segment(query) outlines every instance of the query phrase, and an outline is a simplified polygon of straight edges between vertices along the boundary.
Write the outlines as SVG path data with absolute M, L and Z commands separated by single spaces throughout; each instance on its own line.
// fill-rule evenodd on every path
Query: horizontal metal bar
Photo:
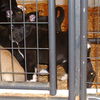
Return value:
M 39 73 L 29 72 L 20 73 L 16 72 L 0 72 L 0 74 L 3 74 L 1 75 L 6 74 L 34 74 L 42 76 L 46 76 L 50 74 L 51 73 L 41 73 L 37 72 Z M 57 75 L 60 76 L 60 74 Z
M 100 15 L 100 13 L 96 12 L 88 12 L 88 14 L 91 14 Z
M 0 22 L 0 24 L 12 24 L 10 23 L 15 24 L 48 24 L 48 22 L 25 22 L 21 21 L 23 22 Z
M 3 74 L 1 75 L 6 74 L 31 74 L 44 75 L 49 75 L 49 73 L 42 73 L 36 72 L 38 73 L 34 72 L 22 72 L 24 73 L 16 72 L 8 72 L 4 71 L 6 72 L 0 72 L 0 74 Z
M 95 60 L 93 59 L 97 60 L 100 60 L 100 57 L 87 57 L 87 59 Z
M 0 82 L 0 89 L 21 89 L 34 90 L 49 90 L 49 83 L 42 83 L 36 82 L 32 83 L 34 82 L 21 83 L 14 83 L 8 82 L 10 83 L 6 82 Z
M 16 49 L 14 50 L 18 49 L 29 50 L 31 49 L 32 50 L 38 50 L 36 49 L 43 50 L 49 50 L 49 48 L 29 48 L 25 47 L 27 48 L 21 47 L 7 47 L 3 48 L 0 48 L 0 50 L 10 49 L 8 50 L 12 49 Z
M 88 34 L 100 34 L 100 31 L 96 32 L 98 31 L 91 31 L 93 32 L 88 32 Z
M 88 38 L 88 42 L 91 43 L 99 44 L 98 43 L 100 44 L 100 38 Z
M 85 82 L 89 84 L 100 85 L 100 82 Z

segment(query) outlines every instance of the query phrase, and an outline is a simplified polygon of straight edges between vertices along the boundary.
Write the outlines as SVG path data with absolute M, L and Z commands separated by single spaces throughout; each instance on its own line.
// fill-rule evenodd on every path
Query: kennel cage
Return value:
M 56 93 L 56 76 L 57 78 L 56 71 L 56 59 L 55 50 L 56 52 L 55 43 L 55 16 L 55 2 L 54 0 L 50 0 L 41 6 L 39 6 L 43 4 L 40 3 L 40 5 L 38 4 L 38 0 L 28 0 L 27 1 L 26 0 L 20 1 L 22 0 L 18 0 L 17 2 L 19 5 L 19 7 L 22 7 L 23 13 L 23 21 L 21 22 L 14 22 L 12 16 L 10 22 L 0 22 L 1 25 L 6 25 L 4 26 L 10 25 L 11 30 L 10 31 L 12 39 L 13 37 L 13 27 L 14 25 L 18 26 L 22 25 L 24 34 L 23 33 L 24 40 L 21 47 L 20 48 L 14 47 L 13 40 L 10 44 L 11 47 L 7 47 L 5 48 L 11 50 L 11 58 L 15 58 L 13 56 L 15 51 L 20 49 L 22 52 L 18 51 L 21 53 L 25 52 L 24 53 L 25 58 L 24 62 L 25 66 L 25 72 L 20 72 L 22 73 L 16 72 L 14 72 L 15 69 L 13 68 L 14 62 L 12 59 L 12 72 L 1 72 L 2 76 L 4 74 L 12 74 L 13 78 L 12 76 L 13 81 L 11 82 L 2 82 L 1 80 L 0 87 L 0 88 L 7 89 L 13 88 L 14 89 L 29 89 L 42 90 L 49 89 L 51 95 L 55 95 Z M 86 58 L 90 58 L 93 64 L 94 64 L 92 59 L 91 57 L 87 57 L 87 46 L 86 48 L 87 43 L 87 21 L 87 0 L 81 0 L 83 1 L 77 0 L 69 0 L 69 7 L 64 7 L 66 8 L 70 8 L 66 10 L 66 17 L 70 16 L 69 17 L 69 26 L 68 25 L 68 20 L 62 25 L 62 29 L 64 30 L 68 30 L 68 27 L 69 27 L 69 72 L 69 99 L 72 100 L 73 100 L 79 96 L 81 92 L 81 100 L 85 100 L 86 96 Z M 50 74 L 49 72 L 50 77 L 50 84 L 48 84 L 49 81 L 46 81 L 46 83 L 44 83 L 44 79 L 39 77 L 44 76 L 47 76 L 47 74 L 45 75 L 43 73 L 43 75 L 39 73 L 40 67 L 41 66 L 38 66 L 38 73 L 34 73 L 38 75 L 38 83 L 32 82 L 23 81 L 21 82 L 15 82 L 14 75 L 19 74 L 23 75 L 22 74 L 26 75 L 25 78 L 26 79 L 27 79 L 26 76 L 29 74 L 35 74 L 32 72 L 28 73 L 27 70 L 27 58 L 26 56 L 27 50 L 35 50 L 35 54 L 38 56 L 35 58 L 37 61 L 37 65 L 39 65 L 39 57 L 39 53 L 41 50 L 45 51 L 49 51 L 49 58 Z M 49 24 L 49 48 L 40 48 L 39 45 L 39 34 L 38 30 L 39 28 L 39 24 Z M 36 41 L 35 39 L 36 44 L 36 48 L 29 47 L 27 48 L 26 42 L 27 44 L 26 38 L 25 38 L 27 30 L 26 29 L 27 25 L 35 25 L 36 27 L 35 32 L 36 30 Z M 36 14 L 36 22 L 26 22 L 25 16 L 30 12 L 33 11 L 37 11 L 39 10 L 41 12 L 37 13 Z M 47 22 L 38 22 L 38 16 L 39 14 L 44 15 L 50 14 L 48 19 L 49 23 Z M 95 28 L 95 24 L 98 24 L 94 22 L 96 16 L 94 15 L 96 14 L 92 12 L 90 8 L 89 8 L 91 12 L 90 14 L 95 17 L 93 18 L 90 15 L 88 20 L 92 19 L 92 24 L 90 20 L 88 26 L 89 28 L 89 25 L 94 25 L 93 28 Z M 95 32 L 88 30 L 89 35 L 88 36 L 94 36 L 93 33 L 95 33 Z M 97 5 L 99 3 L 95 4 L 95 2 L 89 2 L 89 5 Z M 39 82 L 39 78 L 42 79 L 43 82 Z M 42 10 L 40 9 L 45 8 L 47 10 L 43 12 L 44 9 Z M 10 10 L 12 5 L 11 4 L 11 0 L 10 1 Z M 93 11 L 96 11 L 95 7 L 93 7 Z M 91 42 L 92 40 L 90 37 L 88 40 Z M 1 48 L 1 50 L 6 50 L 3 48 Z M 46 66 L 42 66 L 46 68 L 48 67 Z M 28 10 L 29 6 L 31 8 Z M 98 8 L 98 13 L 99 11 L 99 6 Z M 68 11 L 69 9 L 69 14 L 68 16 Z M 67 26 L 67 28 L 65 27 L 64 26 L 64 25 Z M 88 84 L 90 83 L 91 85 L 91 82 L 88 82 Z M 80 75 L 80 71 L 82 72 Z M 98 0 L 96 1 L 100 2 Z M 29 3 L 30 1 L 30 4 L 27 4 Z M 93 52 L 92 49 L 91 52 Z M 80 87 L 80 85 L 81 86 L 81 90 Z M 81 41 L 81 46 L 80 44 Z M 81 64 L 80 62 L 81 59 Z M 80 77 L 81 74 L 81 79 Z M 48 7 L 47 5 L 48 3 Z M 80 10 L 81 7 L 81 11 Z M 48 13 L 47 11 L 48 9 Z M 80 37 L 81 35 L 81 39 Z M 81 58 L 80 56 L 81 54 Z M 81 65 L 81 69 L 80 67 Z
M 5 28 L 9 26 L 10 29 L 9 34 L 11 36 L 10 39 L 11 39 L 10 43 L 8 44 L 9 41 L 5 39 L 3 40 L 7 42 L 6 43 L 6 44 L 3 44 L 4 48 L 2 47 L 0 47 L 0 52 L 1 58 L 0 56 L 1 64 L 1 79 L 0 88 L 3 89 L 31 89 L 40 90 L 38 89 L 46 90 L 50 89 L 52 95 L 54 95 L 56 92 L 56 68 L 53 67 L 56 66 L 55 55 L 56 54 L 55 49 L 55 34 L 54 36 L 55 31 L 55 27 L 54 22 L 55 22 L 55 18 L 53 18 L 54 15 L 53 14 L 55 10 L 54 7 L 55 9 L 54 1 L 49 1 L 45 3 L 47 4 L 43 4 L 39 3 L 38 5 L 38 0 L 31 0 L 27 2 L 26 1 L 17 1 L 19 7 L 22 7 L 23 12 L 21 18 L 22 16 L 21 22 L 19 19 L 17 22 L 15 21 L 13 16 L 11 16 L 10 21 L 6 22 L 7 21 L 2 22 L 1 20 L 0 25 L 5 27 L 1 27 L 2 33 L 3 32 L 7 32 L 9 31 Z M 49 85 L 48 74 L 34 73 L 37 74 L 38 76 L 38 83 L 26 81 L 24 80 L 27 80 L 27 75 L 29 75 L 33 74 L 33 72 L 31 72 L 27 73 L 27 59 L 26 55 L 28 50 L 32 51 L 34 50 L 37 57 L 38 58 L 34 58 L 37 60 L 37 65 L 39 65 L 39 52 L 42 51 L 50 51 L 49 54 L 51 56 L 50 59 L 51 65 L 49 62 L 50 69 L 51 74 L 49 74 L 50 76 L 49 80 L 53 79 Z M 38 30 L 39 28 L 39 24 L 47 25 L 48 23 L 49 27 L 48 25 L 49 28 L 50 26 L 49 31 L 53 31 L 50 33 L 49 40 L 51 37 L 51 42 L 49 42 L 49 44 L 50 48 L 40 48 L 38 43 L 39 43 L 39 34 Z M 35 28 L 36 33 L 35 35 L 36 41 L 35 39 L 36 46 L 35 48 L 29 47 L 27 47 L 27 42 L 25 37 L 26 35 L 26 28 L 28 25 L 33 26 L 31 25 L 36 26 L 36 30 Z M 15 42 L 13 39 L 13 27 L 16 27 L 17 29 L 21 28 L 19 27 L 22 26 L 22 30 L 24 34 L 22 34 L 22 36 L 24 39 L 22 44 L 20 45 L 23 47 L 18 46 Z M 20 69 L 16 71 L 17 68 L 15 67 L 16 65 L 16 58 L 13 56 L 17 55 L 17 54 L 16 50 L 17 51 L 21 54 L 22 58 L 24 54 L 25 73 L 24 71 L 23 73 L 23 69 Z M 39 13 L 36 12 L 36 22 L 26 22 L 25 15 L 26 17 L 27 13 L 38 11 L 39 9 Z M 48 14 L 53 16 L 47 17 L 50 19 L 48 19 L 49 23 L 47 22 L 38 22 L 38 14 L 44 15 L 47 16 Z M 5 63 L 5 68 L 8 66 L 10 67 L 10 70 L 3 69 L 2 66 L 4 63 L 1 63 L 4 61 L 3 59 L 3 55 L 5 55 L 5 61 L 6 62 L 8 62 L 9 63 Z M 21 76 L 23 77 L 21 81 L 20 82 L 16 82 L 16 76 L 21 77 Z M 12 1 L 10 0 L 9 5 L 10 10 L 12 10 Z M 11 79 L 6 82 L 5 76 L 7 76 L 11 78 Z M 2 53 L 4 53 L 4 52 L 8 53 L 9 57 L 6 57 L 6 55 Z M 66 31 L 66 27 L 63 24 L 62 28 L 63 30 L 65 29 Z M 40 66 L 38 66 L 38 73 L 39 71 L 41 66 Z M 18 12 L 19 16 L 17 17 L 20 17 L 21 12 Z M 42 11 L 41 12 L 42 7 L 46 9 Z M 11 54 L 7 51 L 5 50 L 9 50 L 11 53 Z M 65 88 L 67 82 L 65 80 Z M 47 66 L 42 66 L 43 67 L 47 68 Z M 23 67 L 18 64 L 18 61 L 17 64 L 21 67 Z M 27 4 L 30 2 L 32 4 Z M 4 41 L 1 41 L 1 45 L 2 43 Z M 49 3 L 51 3 L 51 7 L 50 5 Z M 3 39 L 1 36 L 1 40 Z M 2 28 L 3 28 L 5 29 L 2 30 Z M 68 15 L 69 14 L 65 15 L 68 16 Z M 49 21 L 49 20 L 53 20 L 51 21 Z M 54 23 L 53 24 L 53 25 L 50 24 Z M 44 78 L 41 77 L 44 76 Z M 44 55 L 46 54 L 41 54 Z M 2 71 L 5 70 L 7 71 Z M 46 82 L 45 80 L 46 77 Z M 67 8 L 66 6 L 65 8 Z M 51 10 L 52 8 L 53 10 Z M 52 45 L 51 43 L 52 41 Z M 7 44 L 7 46 L 4 45 L 6 45 Z M 17 45 L 17 47 L 15 46 Z M 30 54 L 29 56 L 31 56 Z M 52 56 L 52 60 L 51 58 Z M 61 84 L 60 82 L 59 84 Z M 66 24 L 66 21 L 65 22 Z M 68 22 L 67 23 L 68 25 Z M 17 30 L 16 31 L 17 33 Z M 9 39 L 9 36 L 8 37 Z M 8 61 L 9 59 L 9 62 Z M 45 82 L 47 83 L 44 83 Z M 52 87 L 54 88 L 51 88 Z
M 2 56 L 2 51 L 4 51 L 8 53 L 10 57 L 9 58 L 5 57 L 5 62 L 9 62 L 7 61 L 10 60 L 10 65 L 11 70 L 9 72 L 9 70 L 2 72 L 2 69 L 1 72 L 1 79 L 0 88 L 3 89 L 24 89 L 41 90 L 48 90 L 48 89 L 52 92 L 49 94 L 55 95 L 56 93 L 56 68 L 53 66 L 56 66 L 55 51 L 55 23 L 54 25 L 55 19 L 55 5 L 54 0 L 50 1 L 48 1 L 48 5 L 43 3 L 43 6 L 41 6 L 42 4 L 38 5 L 38 0 L 33 0 L 34 1 L 33 3 L 32 0 L 27 2 L 23 1 L 18 1 L 19 7 L 21 7 L 23 11 L 22 21 L 18 20 L 16 23 L 13 19 L 15 18 L 12 15 L 11 18 L 9 22 L 0 22 L 0 25 L 4 25 L 2 26 L 6 27 L 10 26 L 10 30 L 11 40 L 9 44 L 11 46 L 7 46 L 3 48 L 1 46 L 1 60 L 3 59 Z M 48 51 L 48 49 L 49 49 L 50 61 L 52 63 L 49 63 L 51 75 L 50 73 L 50 84 L 48 84 L 47 80 L 45 84 L 44 81 L 44 80 L 45 79 L 41 78 L 43 82 L 39 82 L 39 78 L 39 77 L 45 75 L 40 75 L 40 73 L 34 73 L 37 74 L 38 74 L 38 83 L 32 82 L 23 81 L 25 80 L 23 79 L 22 78 L 21 82 L 16 82 L 16 78 L 15 78 L 18 74 L 23 75 L 27 75 L 23 77 L 27 80 L 26 76 L 29 74 L 33 74 L 32 72 L 28 73 L 27 72 L 27 60 L 26 56 L 27 50 L 31 50 L 30 51 L 34 50 L 36 51 L 37 59 L 36 57 L 37 63 L 37 65 L 39 65 L 39 52 L 40 50 L 44 50 Z M 48 24 L 48 22 L 38 22 L 38 17 L 37 17 L 39 13 L 36 13 L 36 22 L 26 22 L 25 15 L 26 17 L 27 13 L 34 11 L 38 11 L 39 10 L 41 15 L 47 15 L 47 9 L 48 11 L 49 16 L 50 16 L 48 20 L 49 22 L 49 30 L 50 34 L 49 39 L 50 42 L 49 43 L 50 48 L 43 48 L 39 48 L 39 39 L 38 41 L 39 35 L 37 34 L 39 34 L 38 30 L 39 28 L 39 24 Z M 36 30 L 36 38 L 35 36 L 36 42 L 36 48 L 28 47 L 28 49 L 26 44 L 27 42 L 25 37 L 26 35 L 26 27 L 29 25 L 35 25 L 36 27 L 35 32 Z M 18 29 L 20 28 L 21 25 L 22 27 L 23 25 L 22 29 L 24 34 L 22 34 L 22 35 L 24 39 L 23 44 L 22 42 L 22 47 L 20 47 L 17 45 L 19 47 L 16 47 L 12 40 L 13 38 L 13 27 L 15 27 Z M 24 53 L 25 61 L 24 59 L 25 68 L 25 72 L 24 72 L 20 70 L 17 73 L 16 70 L 18 68 L 14 68 L 15 62 L 16 61 L 13 55 L 14 55 L 18 54 L 15 52 L 18 51 L 21 55 L 22 57 Z M 11 75 L 11 80 L 6 81 L 8 82 L 2 80 L 3 75 Z M 12 1 L 10 0 L 9 6 L 11 11 L 12 5 L 11 6 Z M 68 29 L 66 27 L 65 28 L 63 23 L 62 29 L 64 30 Z M 46 12 L 41 11 L 42 8 L 45 8 L 46 10 Z M 7 49 L 11 51 L 11 54 L 7 51 L 4 50 Z M 64 15 L 68 17 L 68 12 Z M 8 29 L 7 31 L 5 27 L 3 30 L 8 32 Z M 2 60 L 1 62 L 1 70 L 2 68 Z M 39 67 L 41 66 L 38 66 L 38 72 L 39 72 Z M 67 25 L 68 27 L 68 20 L 67 23 L 65 26 Z M 30 1 L 32 2 L 30 3 L 32 4 L 28 4 Z M 17 13 L 20 15 L 21 13 L 22 12 Z M 9 64 L 8 64 L 4 66 L 8 66 Z M 28 7 L 30 7 L 29 11 L 28 8 Z M 67 7 L 63 6 L 66 8 L 69 8 Z M 18 28 L 15 26 L 19 26 Z M 67 83 L 65 80 L 65 84 Z M 18 16 L 19 18 L 21 17 L 19 16 Z M 46 73 L 45 77 L 47 75 Z M 59 83 L 60 85 L 62 84 L 60 83 Z M 6 39 L 3 40 L 5 41 Z M 2 40 L 2 38 L 0 39 Z M 31 56 L 30 54 L 29 56 Z M 66 21 L 65 22 L 66 24 Z M 9 36 L 8 37 L 9 39 Z
M 36 22 L 26 22 L 25 16 L 25 12 L 23 9 L 23 15 L 22 13 L 23 17 L 23 22 L 22 20 L 20 21 L 18 20 L 17 22 L 13 21 L 13 17 L 11 15 L 11 18 L 9 22 L 0 22 L 0 24 L 5 26 L 10 26 L 11 30 L 10 31 L 11 38 L 11 42 L 9 46 L 7 45 L 5 48 L 1 47 L 1 61 L 2 59 L 1 64 L 1 79 L 0 88 L 8 89 L 12 88 L 19 89 L 37 89 L 35 90 L 40 89 L 41 91 L 41 89 L 45 90 L 50 89 L 52 95 L 56 94 L 56 68 L 53 66 L 56 66 L 55 59 L 56 61 L 55 54 L 56 54 L 55 49 L 55 22 L 54 24 L 55 20 L 55 16 L 54 18 L 55 14 L 54 12 L 55 10 L 55 5 L 54 1 L 48 1 L 49 5 L 48 4 L 48 9 L 49 15 L 53 15 L 50 17 L 48 17 L 49 24 L 48 24 L 50 28 L 49 32 L 50 32 L 49 40 L 52 42 L 49 42 L 49 46 L 50 48 L 43 48 L 39 48 L 38 39 L 39 38 L 38 33 L 38 25 L 39 23 L 46 24 L 46 26 L 48 22 L 39 22 L 38 24 L 38 12 L 36 12 Z M 29 51 L 35 50 L 37 56 L 36 61 L 37 59 L 37 65 L 39 65 L 39 51 L 42 50 L 47 50 L 48 52 L 48 49 L 50 50 L 50 56 L 52 56 L 52 60 L 50 57 L 50 64 L 49 62 L 50 68 L 50 69 L 54 69 L 49 72 L 51 72 L 50 76 L 50 80 L 53 80 L 50 83 L 50 87 L 49 89 L 49 84 L 48 82 L 42 83 L 44 82 L 33 83 L 35 82 L 30 83 L 32 82 L 23 81 L 26 79 L 22 79 L 25 78 L 26 78 L 27 81 L 27 78 L 25 76 L 21 79 L 21 82 L 16 82 L 17 79 L 15 78 L 18 74 L 22 75 L 26 75 L 27 76 L 29 74 L 33 74 L 31 73 L 27 73 L 27 69 L 26 64 L 27 66 L 26 54 L 27 50 L 31 50 Z M 26 42 L 27 42 L 25 37 L 26 33 L 25 35 L 26 29 L 24 28 L 26 28 L 29 23 L 31 27 L 31 24 L 35 24 L 36 28 L 37 27 L 35 31 L 37 31 L 36 37 L 34 38 L 37 38 L 36 43 L 36 48 L 28 47 L 26 47 Z M 12 32 L 13 28 L 12 29 L 13 25 L 18 26 L 19 26 L 20 29 L 21 24 L 23 28 L 22 30 L 24 33 L 22 37 L 24 38 L 24 40 L 22 44 L 23 46 L 21 47 L 17 46 L 19 47 L 14 47 L 13 30 Z M 16 52 L 17 49 L 19 53 L 23 55 L 22 53 L 23 51 L 24 52 L 24 56 L 25 62 L 24 60 L 25 68 L 25 72 L 21 71 L 21 69 L 20 69 L 16 71 L 15 72 L 16 68 L 17 67 L 13 67 L 16 66 L 13 59 L 14 59 L 14 54 L 15 56 Z M 10 71 L 6 69 L 6 70 L 2 68 L 3 54 L 2 54 L 4 50 L 6 52 L 5 49 L 7 49 L 11 51 L 11 54 L 8 55 L 10 56 L 9 58 L 5 58 L 6 60 L 5 59 L 5 64 L 9 59 L 9 63 L 12 63 L 10 64 L 4 65 L 5 66 L 10 66 Z M 35 11 L 38 11 L 38 0 L 36 0 L 35 3 Z M 6 79 L 2 77 L 8 76 L 8 78 L 10 74 L 11 75 L 10 79 L 7 80 L 11 82 L 6 82 L 5 83 Z M 12 1 L 10 0 L 9 5 L 10 10 L 12 10 Z M 23 2 L 21 3 L 23 7 L 26 6 L 24 5 L 25 1 L 21 1 Z M 40 76 L 38 72 L 38 77 Z M 21 49 L 22 51 L 21 53 L 20 51 Z M 17 13 L 19 14 L 22 12 Z M 6 40 L 5 38 L 4 40 Z M 30 41 L 29 39 L 28 41 Z M 15 51 L 15 55 L 14 53 Z M 31 56 L 30 54 L 29 56 Z M 21 77 L 20 75 L 19 77 Z M 5 29 L 6 31 L 6 28 Z M 38 68 L 39 70 L 39 67 Z M 39 78 L 38 79 L 39 81 Z M 51 88 L 52 87 L 54 88 Z

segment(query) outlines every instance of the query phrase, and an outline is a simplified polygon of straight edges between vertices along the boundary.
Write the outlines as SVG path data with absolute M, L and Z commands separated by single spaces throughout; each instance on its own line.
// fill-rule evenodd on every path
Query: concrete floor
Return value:
M 26 98 L 22 97 L 0 97 L 0 100 L 69 100 L 65 98 L 59 98 L 51 97 L 53 98 L 49 97 L 51 98 L 47 98 L 35 97 L 29 98 L 31 97 L 24 97 Z

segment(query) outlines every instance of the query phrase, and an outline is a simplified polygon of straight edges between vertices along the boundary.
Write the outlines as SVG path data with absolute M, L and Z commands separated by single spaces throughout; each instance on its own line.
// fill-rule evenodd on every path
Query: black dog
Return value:
M 18 43 L 20 48 L 24 47 L 24 35 L 27 37 L 25 37 L 26 39 L 26 48 L 37 48 L 37 44 L 36 44 L 37 42 L 36 25 L 26 24 L 25 27 L 26 27 L 25 32 L 25 34 L 24 34 L 23 29 L 23 25 L 13 25 L 13 40 Z M 56 8 L 56 14 L 59 10 L 61 14 L 61 15 L 57 17 L 56 18 L 56 24 L 57 22 L 56 26 L 57 30 L 56 33 L 60 33 L 57 40 L 58 41 L 60 42 L 56 44 L 58 44 L 57 47 L 58 49 L 59 44 L 61 44 L 61 48 L 60 47 L 58 51 L 57 52 L 57 65 L 60 64 L 64 64 L 68 61 L 66 61 L 67 56 L 66 55 L 68 54 L 64 53 L 63 55 L 64 50 L 65 52 L 67 51 L 67 47 L 66 46 L 67 42 L 63 43 L 65 42 L 63 41 L 67 39 L 60 38 L 61 34 L 60 36 L 61 28 L 61 21 L 63 21 L 64 17 L 64 12 L 63 8 L 59 7 Z M 48 48 L 48 25 L 46 24 L 47 25 L 43 24 L 39 24 L 41 25 L 38 25 L 39 31 L 38 29 L 38 34 L 39 48 Z M 27 69 L 26 67 L 28 73 L 29 72 L 34 72 L 34 65 L 36 68 L 37 64 L 37 59 L 36 54 L 37 56 L 37 51 L 35 50 L 28 49 L 27 51 L 26 49 L 26 53 Z M 48 51 L 42 50 L 40 50 L 39 55 L 40 55 L 39 60 L 39 64 L 47 64 L 47 65 L 49 64 L 48 57 Z M 25 18 L 27 22 L 33 22 L 31 21 L 35 22 L 36 20 L 36 12 L 32 13 L 26 14 Z M 42 17 L 44 16 L 38 16 L 38 21 L 41 22 L 48 21 L 48 16 Z M 18 59 L 20 59 L 18 55 L 17 56 L 15 52 L 15 55 L 19 62 L 22 63 L 22 59 L 21 61 Z M 24 50 L 20 49 L 21 52 L 24 57 L 25 57 L 24 52 Z M 32 79 L 32 75 L 26 75 L 28 76 L 28 80 L 31 79 Z M 64 38 L 65 38 L 68 36 L 65 34 Z M 66 47 L 66 50 L 60 49 L 63 48 L 65 48 Z M 18 19 L 14 19 L 15 21 Z M 23 61 L 24 59 L 22 57 Z M 59 31 L 58 29 L 59 27 Z M 25 66 L 24 64 L 23 66 Z M 63 19 L 60 19 L 61 18 Z
M 15 47 L 20 46 L 18 47 L 22 48 L 26 45 L 26 47 L 29 48 L 35 48 L 37 47 L 36 40 L 37 42 L 36 26 L 35 24 L 31 25 L 32 24 L 26 24 L 25 26 L 25 30 L 24 29 L 24 25 L 22 24 L 13 24 L 12 27 L 12 35 L 11 32 L 11 27 L 10 25 L 4 26 L 6 25 L 1 25 L 0 28 L 0 30 L 2 34 L 0 34 L 0 44 L 5 47 L 9 47 L 9 49 L 12 45 L 13 43 L 13 47 Z M 26 66 L 28 67 L 25 67 L 25 61 L 24 63 L 25 58 L 23 57 L 25 57 L 24 50 L 22 49 L 18 50 L 20 49 L 13 49 L 14 51 L 14 55 L 20 63 L 23 67 L 24 65 L 24 69 L 27 69 L 27 72 L 34 72 L 34 65 L 36 68 L 37 64 L 36 55 L 36 50 L 26 50 L 26 60 L 27 64 Z M 46 24 L 47 25 L 43 24 L 45 25 L 39 25 L 39 40 L 40 41 L 39 44 L 41 48 L 41 45 L 43 45 L 43 41 L 45 42 L 45 41 L 48 42 L 48 25 Z M 12 21 L 15 22 L 23 22 L 23 14 L 24 13 L 20 12 L 21 13 L 15 12 L 16 13 L 12 15 Z M 32 13 L 26 14 L 25 17 L 25 21 L 28 22 L 36 22 L 36 12 L 34 12 Z M 61 20 L 60 18 L 60 20 L 58 19 L 62 16 L 58 16 L 60 17 L 56 18 L 56 24 L 57 22 L 56 29 L 57 27 L 57 32 L 58 34 L 61 30 L 61 26 L 59 26 L 62 20 L 63 21 L 63 19 Z M 49 21 L 48 20 L 48 16 L 42 17 L 44 16 L 38 16 L 39 22 Z M 61 15 L 64 16 L 64 11 L 61 7 L 57 7 L 56 10 L 56 14 L 58 10 L 59 11 L 63 14 Z M 46 64 L 48 64 L 48 61 L 46 61 L 46 62 L 41 59 L 43 58 L 41 58 L 40 63 L 42 63 L 42 62 Z M 32 79 L 32 75 L 28 75 L 28 79 Z M 48 43 L 44 45 L 44 48 L 49 45 L 48 44 Z M 40 51 L 40 57 L 42 57 L 43 54 Z M 42 41 L 42 36 L 46 37 L 43 39 L 46 39 Z M 26 38 L 26 44 L 24 43 L 24 40 Z M 46 53 L 46 55 L 46 60 L 49 60 L 47 59 L 48 57 Z M 45 34 L 40 34 L 40 33 L 47 33 Z M 24 30 L 25 32 L 25 34 L 24 34 Z M 24 39 L 24 35 L 25 35 L 25 37 Z M 61 17 L 63 18 L 65 17 Z M 18 44 L 20 45 L 17 45 Z

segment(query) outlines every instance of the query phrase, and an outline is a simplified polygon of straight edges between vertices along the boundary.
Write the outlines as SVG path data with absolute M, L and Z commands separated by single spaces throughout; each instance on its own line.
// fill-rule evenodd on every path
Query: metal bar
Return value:
M 30 48 L 32 47 L 26 48 L 21 47 L 17 48 L 19 47 L 15 47 L 12 49 L 24 49 L 29 50 L 27 49 L 35 50 L 39 49 L 40 50 L 49 50 L 49 48 Z M 0 48 L 0 50 L 10 49 L 9 50 L 12 48 L 8 47 L 4 47 L 6 48 Z
M 79 29 L 80 25 L 80 0 L 75 0 L 75 34 L 74 32 L 75 36 L 75 98 L 79 98 L 80 92 L 80 27 Z
M 100 60 L 100 57 L 87 57 L 87 59 L 91 59 L 92 61 L 95 60 L 93 61 Z
M 23 22 L 25 23 L 22 24 L 24 28 L 23 30 L 24 34 L 23 37 L 24 35 L 24 42 L 23 45 L 24 43 L 24 48 L 26 48 L 26 31 L 25 26 L 26 28 L 25 19 L 25 11 L 23 11 Z M 26 68 L 28 68 L 27 64 L 27 60 L 26 49 L 24 49 L 24 59 L 25 63 L 24 61 L 25 67 L 25 71 L 26 73 L 28 69 Z M 26 0 L 23 0 L 23 5 L 25 8 L 25 3 L 24 5 L 25 1 Z M 25 78 L 27 81 L 27 74 L 25 74 Z M 19 49 L 19 48 L 18 47 L 18 49 Z
M 90 34 L 88 33 L 92 34 L 100 34 L 100 31 L 93 31 L 95 32 L 92 31 L 87 33 Z
M 48 24 L 48 22 L 12 22 L 12 24 L 25 24 L 23 23 L 28 24 Z M 11 24 L 11 22 L 0 22 L 0 24 Z
M 11 20 L 10 18 L 11 25 L 10 23 L 11 29 L 11 58 L 12 70 L 14 72 L 14 64 L 13 57 L 14 53 L 13 46 L 13 38 L 12 25 L 12 17 L 11 13 L 12 9 L 12 0 L 10 0 L 9 4 L 10 6 L 10 10 Z M 13 75 L 13 81 L 15 81 L 14 77 L 14 73 Z
M 21 73 L 17 72 L 0 72 L 0 74 L 34 74 L 36 72 L 25 72 Z M 36 73 L 36 74 L 41 75 L 49 75 L 49 73 L 38 73 L 40 72 Z
M 74 78 L 75 74 L 74 73 L 75 61 L 75 50 L 74 52 L 75 48 L 75 43 L 74 45 L 75 41 L 75 23 L 74 19 L 75 19 L 74 11 L 75 5 L 75 1 L 73 0 L 69 0 L 68 2 L 69 16 L 69 100 L 75 100 L 75 89 L 74 91 L 75 85 L 74 80 L 75 76 Z
M 0 82 L 0 89 L 22 89 L 35 90 L 49 90 L 49 83 L 35 83 L 31 82 L 33 83 L 28 82 L 24 83 L 26 82 L 22 83 L 12 83 Z
M 96 44 L 100 44 L 100 38 L 88 38 L 88 42 L 91 43 Z
M 80 78 L 81 76 L 80 84 L 81 82 L 80 89 L 80 100 L 86 100 L 86 82 L 87 78 L 86 80 L 87 73 L 86 69 L 87 63 L 87 22 L 88 22 L 87 18 L 87 14 L 88 0 L 81 0 L 81 56 L 80 54 L 81 60 L 81 71 Z
M 36 25 L 36 30 L 37 30 L 36 34 L 37 40 L 37 48 L 39 48 L 39 30 L 38 32 L 39 28 L 38 23 Z M 37 64 L 36 73 L 40 72 L 39 71 L 39 61 L 40 63 L 39 58 L 39 49 L 36 50 L 37 54 Z M 38 6 L 38 0 L 36 0 L 36 12 L 37 10 L 36 15 L 36 22 L 38 22 L 38 15 L 39 17 L 38 13 L 38 9 L 39 11 Z M 37 74 L 38 76 L 39 78 L 39 74 Z M 37 79 L 38 81 L 38 78 Z
M 2 66 L 1 68 L 2 64 L 1 65 L 2 61 L 1 54 L 2 56 L 1 51 L 0 49 L 0 71 L 1 73 Z M 0 77 L 0 81 L 1 79 L 2 81 L 2 77 Z M 1 74 L 0 72 L 0 76 L 3 74 Z
M 100 85 L 100 82 L 85 82 L 89 84 Z
M 56 93 L 56 43 L 55 45 L 56 41 L 55 37 L 56 39 L 55 34 L 56 36 L 55 31 L 55 0 L 50 0 L 48 1 L 49 5 L 48 4 L 49 8 L 48 6 L 49 10 L 49 49 L 50 47 L 49 54 L 49 59 L 50 73 L 50 93 L 51 95 L 55 95 Z

